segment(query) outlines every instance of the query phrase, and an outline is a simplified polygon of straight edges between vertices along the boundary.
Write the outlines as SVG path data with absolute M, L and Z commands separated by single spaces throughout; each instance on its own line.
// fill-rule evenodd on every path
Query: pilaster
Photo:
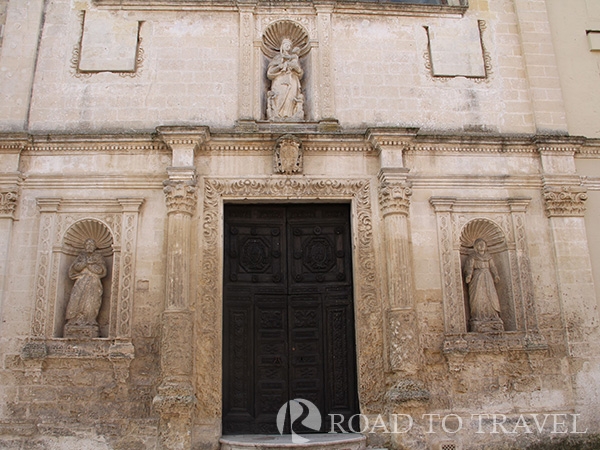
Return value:
M 196 403 L 196 398 L 192 381 L 193 371 L 193 331 L 194 327 L 190 307 L 190 258 L 192 218 L 195 214 L 197 201 L 196 180 L 196 171 L 194 165 L 194 156 L 196 149 L 208 138 L 208 129 L 204 127 L 183 128 L 173 127 L 162 127 L 157 130 L 164 142 L 171 148 L 173 165 L 167 169 L 168 179 L 163 183 L 167 210 L 167 250 L 165 308 L 162 318 L 161 351 L 161 373 L 162 381 L 153 403 L 160 416 L 158 449 L 191 449 L 192 416 Z
M 578 149 L 576 141 L 570 145 L 560 142 L 544 142 L 538 146 L 542 161 L 543 185 L 542 196 L 550 227 L 555 258 L 557 285 L 565 335 L 572 365 L 576 410 L 581 411 L 597 409 L 600 402 L 600 396 L 596 390 L 590 388 L 600 376 L 598 355 L 600 351 L 600 334 L 596 295 L 584 218 L 587 193 L 575 171 L 574 156 Z
M 314 4 L 317 15 L 317 26 L 319 43 L 318 62 L 320 80 L 319 93 L 320 113 L 318 120 L 326 122 L 329 121 L 335 122 L 335 96 L 333 80 L 332 49 L 332 39 L 331 20 L 334 4 L 334 2 L 322 1 Z
M 534 119 L 537 132 L 545 132 L 566 134 L 568 130 L 565 111 L 560 84 L 555 52 L 553 47 L 550 26 L 545 0 L 514 0 L 514 5 L 519 33 L 522 54 L 531 96 Z
M 8 135 L 0 136 L 0 327 L 2 327 L 2 310 L 6 280 L 8 276 L 9 266 L 9 262 L 11 259 L 10 250 L 12 239 L 13 223 L 16 218 L 16 211 L 19 199 L 20 187 L 22 176 L 19 170 L 20 166 L 20 158 L 21 152 L 29 142 L 29 138 L 26 134 L 18 133 Z
M 395 130 L 370 130 L 369 139 L 379 153 L 381 168 L 379 175 L 379 204 L 383 219 L 384 245 L 386 249 L 387 307 L 387 329 L 388 363 L 391 370 L 405 376 L 414 376 L 418 372 L 420 361 L 420 349 L 417 319 L 414 305 L 412 263 L 408 220 L 410 201 L 412 191 L 408 177 L 409 170 L 403 166 L 403 152 L 406 145 L 402 136 L 398 136 Z

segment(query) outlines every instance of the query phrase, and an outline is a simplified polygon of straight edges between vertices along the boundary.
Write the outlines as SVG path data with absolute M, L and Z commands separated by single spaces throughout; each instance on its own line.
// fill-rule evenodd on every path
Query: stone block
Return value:
M 486 77 L 486 71 L 479 27 L 476 21 L 464 19 L 454 22 L 447 21 L 442 24 L 435 25 L 428 28 L 431 62 L 431 69 L 434 76 L 447 76 Z
M 81 44 L 81 57 L 79 63 L 79 71 L 100 71 L 133 72 L 136 68 L 136 63 L 139 25 L 137 21 L 128 20 L 105 12 L 87 11 L 85 17 L 83 33 Z
M 587 30 L 587 35 L 589 47 L 591 51 L 600 51 L 600 30 Z

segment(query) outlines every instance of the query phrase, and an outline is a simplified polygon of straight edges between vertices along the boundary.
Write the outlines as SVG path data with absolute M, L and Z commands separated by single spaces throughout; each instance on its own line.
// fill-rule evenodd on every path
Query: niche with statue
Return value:
M 509 331 L 514 331 L 516 327 L 514 301 L 512 291 L 510 264 L 507 241 L 501 228 L 491 220 L 485 219 L 474 219 L 465 224 L 460 235 L 461 270 L 463 278 L 463 290 L 467 328 L 469 332 L 486 333 Z
M 59 297 L 56 310 L 55 337 L 84 339 L 89 338 L 108 337 L 111 306 L 111 296 L 113 273 L 113 237 L 108 227 L 100 221 L 92 219 L 83 219 L 70 226 L 64 237 L 60 267 L 59 293 Z
M 266 28 L 262 37 L 262 54 L 263 92 L 261 109 L 264 113 L 264 119 L 271 122 L 302 122 L 309 119 L 312 115 L 310 104 L 307 100 L 307 94 L 311 81 L 310 59 L 308 56 L 310 49 L 308 34 L 304 27 L 297 23 L 289 20 L 280 20 L 273 23 Z

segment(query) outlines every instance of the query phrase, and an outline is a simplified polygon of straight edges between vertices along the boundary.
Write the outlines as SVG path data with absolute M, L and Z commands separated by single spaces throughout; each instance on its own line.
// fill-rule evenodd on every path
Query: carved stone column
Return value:
M 192 449 L 192 422 L 196 399 L 192 382 L 193 370 L 193 316 L 190 310 L 190 250 L 192 218 L 195 212 L 197 202 L 196 181 L 196 173 L 193 165 L 195 149 L 206 139 L 208 133 L 205 128 L 187 128 L 161 127 L 157 131 L 173 152 L 173 163 L 178 165 L 167 169 L 169 177 L 164 183 L 167 209 L 167 240 L 165 310 L 162 319 L 161 352 L 161 371 L 162 381 L 153 403 L 160 416 L 158 449 Z
M 589 389 L 600 375 L 600 361 L 597 356 L 600 352 L 600 335 L 598 311 L 584 216 L 587 194 L 575 169 L 574 156 L 577 150 L 577 143 L 562 142 L 556 138 L 557 142 L 543 142 L 539 147 L 543 171 L 543 199 L 550 226 L 555 257 L 557 285 L 568 349 L 572 360 L 576 411 L 596 410 L 600 400 L 597 390 Z
M 415 374 L 419 367 L 419 357 L 420 349 L 417 322 L 414 306 L 412 263 L 410 253 L 410 240 L 408 222 L 409 202 L 412 191 L 406 179 L 409 169 L 387 169 L 380 172 L 379 200 L 383 217 L 384 243 L 386 250 L 387 288 L 389 304 L 388 315 L 388 340 L 389 366 L 392 371 L 410 375 Z
M 390 135 L 389 131 L 371 130 L 369 138 L 379 152 L 382 169 L 379 174 L 379 201 L 383 219 L 387 288 L 388 307 L 387 314 L 387 332 L 388 368 L 404 377 L 412 377 L 418 372 L 420 359 L 420 347 L 417 321 L 414 304 L 412 262 L 410 248 L 410 237 L 408 221 L 410 198 L 412 191 L 407 179 L 409 170 L 403 166 L 403 150 L 407 145 L 397 133 L 406 134 L 406 130 L 397 130 Z
M 19 166 L 20 154 L 22 150 L 28 143 L 28 136 L 21 134 L 9 135 L 0 141 L 0 157 L 2 168 L 0 174 L 0 315 L 2 310 L 5 282 L 8 272 L 10 256 L 10 245 L 12 237 L 13 222 L 15 218 L 15 213 L 19 197 L 19 187 L 21 180 L 21 174 L 19 171 Z M 2 323 L 0 319 L 0 328 Z

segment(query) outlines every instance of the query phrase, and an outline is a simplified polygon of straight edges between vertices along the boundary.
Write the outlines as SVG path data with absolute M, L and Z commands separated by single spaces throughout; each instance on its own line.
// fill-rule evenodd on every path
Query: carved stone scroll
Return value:
M 586 208 L 585 203 L 588 197 L 586 188 L 579 186 L 545 186 L 543 192 L 547 217 L 553 217 L 557 216 L 566 217 L 580 217 L 584 216 Z

